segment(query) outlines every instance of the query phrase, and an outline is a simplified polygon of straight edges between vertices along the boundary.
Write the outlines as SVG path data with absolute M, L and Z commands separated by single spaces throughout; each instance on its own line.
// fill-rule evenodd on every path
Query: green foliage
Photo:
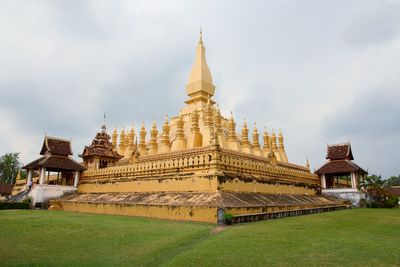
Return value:
M 364 181 L 361 182 L 360 185 L 361 186 L 369 188 L 382 188 L 382 187 L 384 183 L 384 179 L 383 181 L 381 175 L 372 174 L 372 175 L 367 176 Z
M 367 200 L 365 198 L 361 198 L 363 199 L 360 199 L 359 203 L 359 207 L 361 208 L 365 208 L 367 205 Z
M 19 160 L 19 153 L 7 153 L 0 157 L 0 183 L 3 184 L 11 184 L 15 183 L 15 179 L 18 173 L 18 170 L 20 170 L 22 165 L 20 161 Z
M 0 210 L 11 209 L 29 209 L 30 207 L 30 203 L 18 202 L 0 202 Z
M 384 182 L 384 186 L 387 187 L 396 186 L 400 186 L 400 175 L 398 176 L 393 176 L 389 178 Z
M 32 202 L 32 197 L 27 197 L 23 199 L 22 202 L 25 203 L 31 204 Z
M 398 204 L 399 198 L 394 196 L 390 196 L 387 200 L 385 200 L 383 204 L 383 208 L 394 208 L 398 206 Z
M 224 220 L 225 224 L 230 225 L 234 224 L 233 223 L 233 218 L 234 218 L 233 214 L 232 214 L 228 212 L 224 213 Z

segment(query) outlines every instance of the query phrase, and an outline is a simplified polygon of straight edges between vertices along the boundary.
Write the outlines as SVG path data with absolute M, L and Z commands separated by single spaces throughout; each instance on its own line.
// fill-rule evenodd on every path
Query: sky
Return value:
M 185 87 L 194 58 L 201 26 L 209 66 L 216 86 L 216 99 L 224 116 L 233 111 L 239 131 L 245 116 L 248 123 L 257 122 L 260 131 L 266 125 L 268 129 L 282 128 L 289 162 L 304 165 L 308 156 L 312 169 L 318 169 L 325 161 L 327 144 L 351 142 L 355 162 L 369 172 L 387 177 L 400 175 L 400 0 L 278 1 L 101 1 L 10 1 L 0 0 L 0 154 L 18 151 L 24 164 L 37 158 L 45 135 L 71 139 L 75 158 L 93 138 L 103 122 L 103 113 L 107 114 L 106 122 L 109 129 L 134 126 L 138 129 L 140 122 L 144 120 L 148 128 L 154 118 L 160 126 L 166 114 L 176 115 L 183 106 L 186 99 Z

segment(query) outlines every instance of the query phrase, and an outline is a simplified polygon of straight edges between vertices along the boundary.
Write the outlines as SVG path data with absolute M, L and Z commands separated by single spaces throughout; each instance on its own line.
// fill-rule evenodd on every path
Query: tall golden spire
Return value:
M 158 146 L 157 142 L 158 132 L 156 124 L 156 120 L 154 118 L 153 122 L 152 127 L 150 131 L 150 139 L 148 155 L 152 155 L 156 154 L 158 150 Z
M 208 97 L 212 97 L 215 91 L 215 87 L 213 84 L 212 76 L 206 60 L 205 49 L 203 45 L 202 33 L 200 30 L 200 36 L 198 45 L 196 51 L 196 56 L 195 61 L 190 74 L 188 82 L 186 86 L 186 91 L 189 97 L 189 99 L 185 102 L 188 104 L 193 103 L 197 101 L 207 102 Z M 214 103 L 212 100 L 212 104 Z

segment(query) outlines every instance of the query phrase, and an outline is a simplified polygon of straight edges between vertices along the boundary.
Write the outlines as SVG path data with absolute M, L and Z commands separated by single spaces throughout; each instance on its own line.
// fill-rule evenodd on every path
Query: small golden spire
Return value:
M 263 142 L 264 144 L 263 149 L 266 156 L 269 152 L 270 148 L 270 138 L 267 131 L 267 127 L 265 125 L 263 135 Z
M 114 148 L 117 146 L 117 141 L 118 135 L 117 128 L 114 128 L 114 130 L 112 136 L 112 144 Z
M 270 137 L 271 143 L 272 143 L 271 147 L 274 152 L 278 150 L 276 139 L 275 131 L 276 130 L 272 129 L 272 133 Z
M 140 153 L 141 155 L 145 155 L 146 151 L 146 138 L 147 130 L 146 132 L 144 121 L 142 121 L 141 126 L 141 128 L 139 132 L 140 137 L 139 146 Z
M 148 155 L 152 155 L 156 154 L 158 150 L 158 146 L 157 141 L 158 132 L 156 124 L 156 120 L 154 119 L 153 121 L 152 128 L 150 131 L 150 141 Z
M 171 147 L 171 145 L 169 137 L 169 129 L 170 131 L 168 116 L 166 114 L 164 124 L 162 128 L 161 142 L 161 146 L 158 152 L 161 153 L 165 153 L 170 151 Z
M 284 149 L 283 137 L 281 129 L 279 129 L 278 142 L 279 140 L 279 150 L 284 150 L 285 148 Z
M 252 149 L 250 143 L 248 139 L 248 135 L 249 129 L 248 131 L 247 125 L 246 118 L 244 118 L 242 129 L 242 152 L 252 154 Z

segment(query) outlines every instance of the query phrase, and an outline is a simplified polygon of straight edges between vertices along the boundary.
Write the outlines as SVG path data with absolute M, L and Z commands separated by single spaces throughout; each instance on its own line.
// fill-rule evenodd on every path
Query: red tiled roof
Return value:
M 327 150 L 327 154 L 326 159 L 335 160 L 345 159 L 352 160 L 354 159 L 352 154 L 350 142 L 345 144 L 332 145 L 328 145 Z
M 15 184 L 0 184 L 0 195 L 10 195 L 12 192 L 14 185 Z
M 40 152 L 40 155 L 45 155 L 46 151 L 47 152 L 52 155 L 66 156 L 73 155 L 70 142 L 71 141 L 67 140 L 46 136 L 43 143 L 42 148 Z
M 387 189 L 392 195 L 396 196 L 400 196 L 400 186 L 395 186 L 393 187 L 387 188 Z
M 325 174 L 340 173 L 351 172 L 355 172 L 359 171 L 363 173 L 367 173 L 367 172 L 357 165 L 349 160 L 333 160 L 335 161 L 330 161 L 326 163 L 316 171 L 314 172 L 317 174 Z

